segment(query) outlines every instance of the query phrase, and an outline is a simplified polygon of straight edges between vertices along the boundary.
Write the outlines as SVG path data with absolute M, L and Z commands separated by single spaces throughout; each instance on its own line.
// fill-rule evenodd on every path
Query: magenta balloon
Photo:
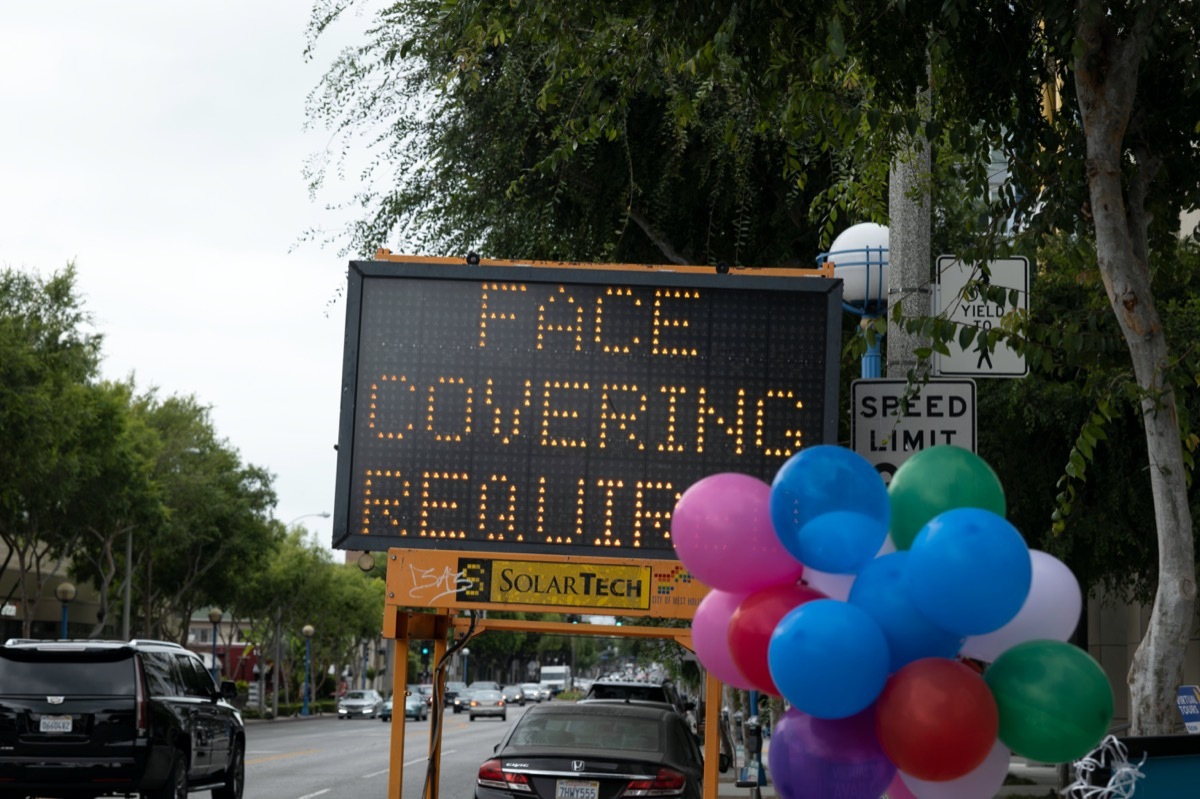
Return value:
M 896 770 L 885 754 L 875 734 L 875 715 L 873 706 L 855 715 L 837 720 L 817 719 L 794 708 L 787 710 L 775 726 L 768 751 L 768 770 L 778 795 L 784 799 L 878 799 L 892 780 Z
M 712 590 L 697 607 L 692 623 L 692 639 L 694 651 L 702 666 L 723 683 L 745 690 L 751 690 L 755 687 L 741 674 L 733 660 L 728 644 L 728 628 L 731 617 L 748 594 Z
M 779 583 L 796 582 L 804 568 L 783 546 L 775 532 L 770 515 L 770 485 L 754 477 L 736 473 L 719 473 L 703 478 L 688 488 L 676 504 L 671 521 L 671 535 L 677 556 L 695 578 L 714 589 L 750 593 Z
M 1010 767 L 1011 751 L 1004 744 L 997 740 L 991 751 L 980 765 L 962 777 L 946 781 L 927 781 L 916 778 L 902 772 L 897 773 L 904 784 L 916 799 L 993 799 L 1001 789 Z
M 999 629 L 992 632 L 967 638 L 960 651 L 965 656 L 990 663 L 1006 650 L 1018 644 L 1033 640 L 1048 640 L 1067 641 L 1075 631 L 1082 612 L 1082 593 L 1077 580 L 1069 568 L 1054 556 L 1040 550 L 1030 550 L 1032 580 L 1028 596 L 1015 617 Z
M 902 773 L 897 771 L 891 782 L 882 794 L 881 799 L 918 799 L 908 787 L 902 778 Z

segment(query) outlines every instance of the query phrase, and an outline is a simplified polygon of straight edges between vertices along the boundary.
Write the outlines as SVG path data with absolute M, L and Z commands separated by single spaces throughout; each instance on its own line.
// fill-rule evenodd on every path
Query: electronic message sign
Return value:
M 704 476 L 733 470 L 770 481 L 781 464 L 802 447 L 836 440 L 841 283 L 835 279 L 768 270 L 738 270 L 722 275 L 711 269 L 482 262 L 477 265 L 398 256 L 394 259 L 350 263 L 333 546 L 378 551 L 393 547 L 481 552 L 674 559 L 669 518 L 679 495 Z

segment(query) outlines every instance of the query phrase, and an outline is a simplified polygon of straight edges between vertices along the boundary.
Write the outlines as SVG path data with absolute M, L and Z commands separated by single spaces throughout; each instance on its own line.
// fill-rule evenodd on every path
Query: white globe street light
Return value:
M 835 238 L 830 250 L 817 258 L 818 263 L 833 263 L 835 276 L 843 280 L 843 309 L 862 317 L 861 327 L 865 330 L 873 321 L 886 313 L 888 302 L 889 228 L 875 223 L 862 223 L 850 227 Z M 868 338 L 868 352 L 862 357 L 861 378 L 877 378 L 881 376 L 881 361 L 877 338 Z

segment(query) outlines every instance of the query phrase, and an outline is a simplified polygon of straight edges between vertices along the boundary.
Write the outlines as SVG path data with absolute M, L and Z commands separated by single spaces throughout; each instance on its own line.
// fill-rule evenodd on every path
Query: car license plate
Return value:
M 599 791 L 599 782 L 595 781 L 569 780 L 561 779 L 557 781 L 555 799 L 598 799 Z
M 39 730 L 43 733 L 67 733 L 72 731 L 72 716 L 41 716 L 39 723 Z

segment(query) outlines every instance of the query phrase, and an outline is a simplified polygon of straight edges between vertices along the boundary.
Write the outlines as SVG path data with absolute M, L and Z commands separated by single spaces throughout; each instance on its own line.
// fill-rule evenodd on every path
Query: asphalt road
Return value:
M 244 799 L 394 799 L 387 797 L 391 724 L 369 719 L 342 721 L 330 716 L 272 722 L 252 722 L 247 725 L 246 782 Z M 439 799 L 462 799 L 473 796 L 477 767 L 492 754 L 493 747 L 525 708 L 512 707 L 507 722 L 483 717 L 470 723 L 466 714 L 455 715 L 447 709 L 444 721 Z M 396 720 L 392 723 L 406 725 L 402 796 L 406 799 L 419 799 L 423 792 L 431 721 Z

